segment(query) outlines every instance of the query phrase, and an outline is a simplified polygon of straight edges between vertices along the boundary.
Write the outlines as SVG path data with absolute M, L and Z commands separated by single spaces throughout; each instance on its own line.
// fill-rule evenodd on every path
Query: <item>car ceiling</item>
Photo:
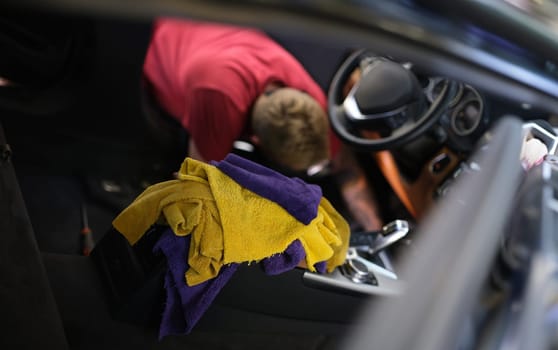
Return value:
M 505 91 L 507 98 L 553 111 L 558 109 L 558 80 L 555 73 L 546 69 L 554 64 L 545 57 L 558 57 L 558 40 L 546 30 L 545 24 L 527 15 L 503 6 L 490 6 L 486 1 L 462 1 L 452 2 L 451 9 L 443 4 L 433 8 L 432 1 L 422 0 L 410 5 L 410 1 L 391 2 L 371 1 L 342 2 L 329 0 L 325 1 L 258 1 L 248 0 L 231 2 L 218 0 L 162 1 L 135 0 L 133 7 L 128 2 L 99 1 L 37 0 L 7 1 L 7 6 L 99 16 L 145 19 L 160 15 L 172 15 L 255 26 L 271 32 L 279 31 L 283 33 L 303 33 L 309 38 L 328 38 L 330 45 L 352 48 L 366 47 L 373 48 L 384 54 L 407 59 L 426 71 L 456 79 L 497 95 Z M 499 36 L 509 40 L 510 27 L 517 45 L 532 53 L 538 62 L 526 61 L 522 52 L 516 53 L 504 47 L 499 49 L 487 35 L 471 35 L 471 25 L 489 31 L 499 30 Z M 490 17 L 491 21 L 475 15 L 480 11 Z M 429 6 L 428 10 L 415 4 Z M 455 9 L 461 10 L 457 18 Z M 495 26 L 489 23 L 498 23 L 502 26 Z

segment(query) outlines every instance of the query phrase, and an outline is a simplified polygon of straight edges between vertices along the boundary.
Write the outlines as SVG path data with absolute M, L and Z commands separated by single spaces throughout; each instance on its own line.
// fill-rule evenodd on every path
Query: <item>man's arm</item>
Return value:
M 234 142 L 241 134 L 247 120 L 246 111 L 240 109 L 226 92 L 208 88 L 196 88 L 187 99 L 193 101 L 187 105 L 187 114 L 189 118 L 188 132 L 189 136 L 189 148 L 188 155 L 192 158 L 205 162 L 213 160 L 218 161 L 224 159 L 227 154 L 231 152 Z
M 207 160 L 203 158 L 198 149 L 193 138 L 191 137 L 189 138 L 188 147 L 188 157 L 189 157 L 196 160 L 204 162 L 208 162 Z
M 341 193 L 351 214 L 364 230 L 369 231 L 381 229 L 383 222 L 378 212 L 378 206 L 372 190 L 367 180 L 364 172 L 358 163 L 352 151 L 345 146 L 341 146 L 341 148 L 334 160 L 334 164 L 336 175 L 336 179 L 340 187 Z

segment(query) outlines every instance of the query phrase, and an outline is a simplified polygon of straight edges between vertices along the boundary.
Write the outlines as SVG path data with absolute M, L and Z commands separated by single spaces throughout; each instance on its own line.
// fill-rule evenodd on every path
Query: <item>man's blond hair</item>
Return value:
M 291 88 L 284 87 L 276 89 L 273 93 L 261 95 L 256 101 L 253 107 L 251 124 L 253 132 L 260 140 L 260 146 L 264 154 L 276 163 L 294 170 L 304 170 L 313 165 L 329 158 L 329 126 L 327 117 L 323 109 L 317 101 L 309 95 L 301 91 Z

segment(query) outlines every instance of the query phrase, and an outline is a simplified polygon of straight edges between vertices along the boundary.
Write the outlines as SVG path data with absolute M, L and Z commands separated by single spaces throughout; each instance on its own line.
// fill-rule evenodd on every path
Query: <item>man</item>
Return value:
M 265 164 L 287 175 L 313 175 L 326 171 L 331 163 L 335 172 L 339 175 L 341 191 L 352 215 L 365 230 L 377 230 L 383 225 L 363 174 L 349 151 L 344 148 L 329 128 L 325 95 L 318 85 L 294 57 L 264 33 L 257 30 L 227 25 L 167 18 L 155 20 L 152 37 L 144 62 L 144 79 L 149 92 L 168 114 L 175 118 L 189 134 L 188 156 L 201 161 L 221 160 L 232 151 L 234 142 L 242 139 L 249 140 L 266 159 Z

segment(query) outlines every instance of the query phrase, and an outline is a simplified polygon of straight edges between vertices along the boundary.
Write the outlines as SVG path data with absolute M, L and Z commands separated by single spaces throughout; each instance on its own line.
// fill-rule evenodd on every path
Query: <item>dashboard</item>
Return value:
M 477 147 L 480 140 L 487 136 L 487 132 L 501 119 L 506 116 L 515 116 L 527 123 L 533 120 L 549 120 L 549 113 L 533 108 L 529 105 L 520 101 L 505 100 L 467 83 L 456 82 L 456 88 L 436 123 L 426 132 L 417 138 L 398 147 L 388 150 L 390 157 L 375 157 L 380 169 L 387 181 L 395 191 L 395 195 L 400 199 L 415 218 L 419 219 L 440 198 L 446 195 L 457 178 L 464 173 L 472 171 L 468 160 Z M 436 102 L 448 79 L 441 76 L 430 76 L 418 73 L 412 68 L 413 72 L 419 81 L 425 103 L 425 109 Z M 396 165 L 398 175 L 389 172 L 390 165 L 382 164 L 387 159 Z
M 533 108 L 529 104 L 518 101 L 509 101 L 485 92 L 467 83 L 457 82 L 457 89 L 437 123 L 426 133 L 417 139 L 396 149 L 391 150 L 405 177 L 412 180 L 418 177 L 425 163 L 434 159 L 439 158 L 440 150 L 444 148 L 459 158 L 464 159 L 473 151 L 478 141 L 491 127 L 498 120 L 507 115 L 513 115 L 525 121 L 538 120 L 549 120 L 552 116 L 547 112 Z M 427 104 L 432 104 L 438 97 L 446 81 L 446 77 L 421 75 L 415 72 L 420 82 Z

